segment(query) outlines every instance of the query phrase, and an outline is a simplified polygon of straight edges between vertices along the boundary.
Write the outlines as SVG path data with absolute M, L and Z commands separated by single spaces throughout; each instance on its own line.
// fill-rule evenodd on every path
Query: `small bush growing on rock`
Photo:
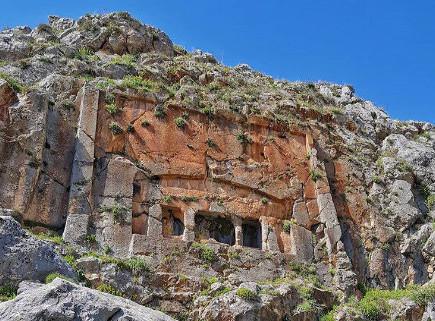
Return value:
M 145 119 L 141 122 L 141 126 L 144 127 L 144 128 L 149 126 L 150 124 L 151 123 L 147 120 Z
M 2 302 L 14 299 L 17 294 L 17 287 L 16 287 L 11 284 L 6 284 L 2 286 L 0 286 L 0 302 Z
M 87 235 L 86 237 L 86 241 L 87 243 L 92 245 L 96 243 L 97 242 L 96 237 L 93 233 L 92 235 Z
M 163 202 L 168 203 L 170 203 L 172 200 L 173 199 L 171 195 L 167 195 L 163 196 Z
M 198 251 L 200 259 L 208 263 L 212 263 L 216 261 L 217 260 L 217 256 L 213 249 L 204 244 L 198 243 L 194 242 L 196 243 L 191 244 L 193 249 Z
M 268 199 L 266 197 L 262 197 L 261 199 L 261 203 L 264 205 L 268 204 Z
M 257 294 L 250 290 L 245 288 L 238 288 L 236 292 L 236 295 L 242 299 L 244 300 L 248 300 L 249 301 L 254 300 L 257 298 Z
M 126 267 L 134 273 L 140 273 L 145 274 L 150 272 L 150 268 L 148 264 L 144 259 L 137 257 L 132 257 L 125 261 L 125 267 Z
M 217 145 L 212 139 L 208 138 L 206 142 L 207 146 L 211 148 L 215 148 Z
M 427 205 L 430 210 L 435 208 L 435 194 L 432 194 L 427 197 L 426 202 Z
M 186 124 L 187 126 L 187 121 L 182 117 L 178 117 L 175 119 L 175 123 L 178 128 L 185 128 Z
M 162 105 L 158 105 L 158 107 L 157 105 L 154 112 L 154 116 L 160 119 L 162 119 L 166 117 L 166 112 L 163 106 Z
M 127 132 L 129 133 L 133 133 L 135 130 L 134 126 L 131 124 L 130 123 L 127 127 Z
M 236 137 L 239 142 L 244 145 L 252 143 L 252 138 L 247 135 L 247 134 L 243 132 L 239 132 Z
M 285 220 L 283 223 L 283 228 L 284 232 L 289 233 L 290 233 L 292 225 L 294 224 L 294 222 L 290 220 Z
M 122 296 L 122 293 L 109 284 L 103 283 L 101 283 L 96 289 L 99 291 L 111 294 L 117 296 Z
M 209 107 L 205 107 L 200 110 L 203 114 L 204 114 L 210 118 L 212 118 L 215 112 L 213 108 Z
M 111 61 L 107 64 L 112 65 L 122 65 L 130 67 L 134 67 L 136 62 L 136 57 L 130 54 L 125 54 L 121 56 L 117 55 L 111 59 Z
M 75 57 L 75 58 L 83 61 L 90 62 L 94 62 L 99 60 L 98 56 L 95 55 L 93 51 L 87 48 L 81 48 L 76 52 Z
M 115 205 L 109 206 L 103 206 L 99 208 L 100 213 L 101 212 L 108 212 L 113 214 L 114 221 L 120 223 L 124 222 L 125 216 L 125 215 L 129 213 L 129 208 L 121 204 L 117 203 L 113 204 Z
M 136 76 L 128 75 L 123 78 L 123 79 L 121 83 L 121 87 L 124 88 L 129 88 L 134 89 L 143 93 L 147 93 L 152 92 L 156 90 L 156 85 L 153 81 L 145 79 L 144 79 L 140 76 Z
M 120 110 L 119 109 L 115 103 L 113 103 L 106 105 L 106 108 L 105 108 L 108 113 L 113 116 L 113 115 L 117 114 Z
M 115 122 L 111 122 L 109 126 L 109 128 L 111 131 L 113 135 L 117 135 L 122 133 L 123 131 L 122 127 L 117 123 Z
M 0 79 L 1 79 L 5 80 L 14 91 L 18 93 L 23 93 L 27 92 L 28 88 L 24 85 L 15 79 L 11 76 L 3 72 L 0 72 Z
M 197 202 L 199 200 L 198 197 L 194 196 L 185 196 L 181 197 L 181 200 L 184 202 Z
M 59 273 L 55 272 L 53 273 L 51 273 L 46 276 L 45 281 L 46 284 L 51 283 L 54 279 L 59 278 L 75 283 L 73 282 L 75 281 Z
M 313 182 L 317 182 L 318 180 L 322 178 L 322 176 L 317 170 L 313 169 L 309 172 L 310 177 Z

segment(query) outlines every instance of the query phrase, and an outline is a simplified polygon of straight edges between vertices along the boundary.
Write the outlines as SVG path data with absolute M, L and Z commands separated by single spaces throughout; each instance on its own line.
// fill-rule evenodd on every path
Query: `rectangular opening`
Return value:
M 242 225 L 243 237 L 243 246 L 261 249 L 262 247 L 262 234 L 261 225 L 259 221 L 244 221 Z
M 179 236 L 183 235 L 184 231 L 184 225 L 183 221 L 185 217 L 179 208 L 162 207 L 162 218 L 163 232 L 163 236 L 167 237 L 172 236 Z
M 195 239 L 198 240 L 208 239 L 212 238 L 218 242 L 230 245 L 235 245 L 235 231 L 234 226 L 231 220 L 218 216 L 208 215 L 204 213 L 199 213 L 195 215 Z

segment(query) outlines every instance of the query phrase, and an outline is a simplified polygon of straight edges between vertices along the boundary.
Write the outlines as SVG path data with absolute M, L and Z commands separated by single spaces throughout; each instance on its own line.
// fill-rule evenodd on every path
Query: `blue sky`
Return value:
M 2 14 L 0 18 L 0 27 L 20 25 L 24 24 L 33 26 L 46 21 L 49 13 L 76 18 L 86 13 L 102 13 L 120 10 L 129 12 L 144 22 L 158 27 L 170 35 L 172 40 L 188 49 L 202 49 L 210 52 L 227 65 L 246 63 L 259 70 L 276 78 L 312 81 L 322 80 L 354 85 L 359 96 L 371 100 L 389 112 L 394 118 L 421 120 L 435 122 L 435 0 L 408 1 L 404 0 L 286 0 L 251 1 L 239 0 L 202 1 L 160 0 L 151 1 L 131 0 L 78 0 L 72 1 L 32 0 L 2 2 Z

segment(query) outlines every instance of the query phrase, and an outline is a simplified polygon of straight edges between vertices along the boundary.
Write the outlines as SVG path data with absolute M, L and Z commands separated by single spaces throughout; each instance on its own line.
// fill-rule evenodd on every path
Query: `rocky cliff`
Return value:
M 9 241 L 3 241 L 6 253 L 0 264 L 0 295 L 9 300 L 21 280 L 41 281 L 53 274 L 163 311 L 181 320 L 434 320 L 435 192 L 435 128 L 431 123 L 394 121 L 381 109 L 357 96 L 350 85 L 279 81 L 255 71 L 245 64 L 227 68 L 209 54 L 199 51 L 189 52 L 171 42 L 166 34 L 123 13 L 88 15 L 76 21 L 52 16 L 37 28 L 19 27 L 0 32 L 0 204 L 4 221 L 18 229 L 6 216 L 12 216 L 37 237 L 53 244 L 31 246 L 24 231 L 13 235 L 14 243 L 25 244 L 26 270 L 32 264 L 39 266 L 41 248 L 55 256 L 34 273 L 10 273 L 19 255 Z M 58 279 L 47 285 L 23 283 L 16 299 L 0 305 L 0 315 L 11 320 L 22 320 L 12 311 L 23 305 L 36 305 L 25 317 L 37 320 L 36 313 L 80 320 L 149 320 L 145 317 L 166 320 L 163 315 L 90 290 L 88 297 L 97 307 L 91 312 L 76 285 Z M 34 296 L 38 291 L 58 293 L 57 300 L 84 312 L 74 316 L 70 310 L 43 308 L 45 297 Z M 110 311 L 98 308 L 110 301 Z M 9 240 L 8 227 L 0 231 Z

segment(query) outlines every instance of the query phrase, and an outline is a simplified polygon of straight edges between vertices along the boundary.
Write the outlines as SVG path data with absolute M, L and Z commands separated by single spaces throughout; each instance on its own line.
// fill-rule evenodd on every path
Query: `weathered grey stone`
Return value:
M 320 220 L 325 226 L 325 233 L 327 236 L 327 244 L 328 252 L 332 253 L 337 243 L 341 238 L 342 234 L 341 229 L 339 224 L 335 207 L 330 193 L 325 193 L 317 195 L 317 201 L 319 209 L 320 214 L 319 215 Z
M 16 299 L 9 301 L 0 304 L 0 319 L 4 320 L 17 321 L 23 320 L 32 321 L 44 320 L 61 321 L 71 321 L 75 320 L 92 321 L 108 320 L 139 321 L 147 320 L 152 321 L 174 321 L 174 319 L 158 311 L 153 310 L 128 300 L 110 294 L 104 293 L 74 284 L 59 278 L 57 278 L 49 284 L 31 288 L 27 286 L 26 290 L 20 292 Z
M 425 255 L 430 257 L 435 257 L 435 232 L 432 232 L 432 233 L 427 241 L 424 245 L 422 251 Z
M 64 231 L 63 236 L 64 241 L 70 243 L 83 242 L 88 232 L 89 216 L 88 214 L 70 214 L 67 219 Z
M 312 233 L 308 230 L 303 227 L 293 224 L 290 231 L 290 239 L 291 245 L 290 252 L 294 257 L 295 261 L 309 263 L 313 260 L 314 252 L 312 241 Z
M 72 278 L 75 278 L 75 273 L 72 269 L 55 250 L 53 246 L 48 242 L 39 240 L 31 236 L 25 231 L 21 227 L 18 222 L 11 217 L 7 216 L 0 216 L 0 285 L 9 282 L 16 283 L 22 280 L 32 280 L 43 281 L 48 274 L 56 272 Z
M 304 201 L 296 201 L 293 207 L 293 217 L 296 221 L 297 224 L 302 226 L 306 228 L 309 228 L 310 219 L 306 205 Z

